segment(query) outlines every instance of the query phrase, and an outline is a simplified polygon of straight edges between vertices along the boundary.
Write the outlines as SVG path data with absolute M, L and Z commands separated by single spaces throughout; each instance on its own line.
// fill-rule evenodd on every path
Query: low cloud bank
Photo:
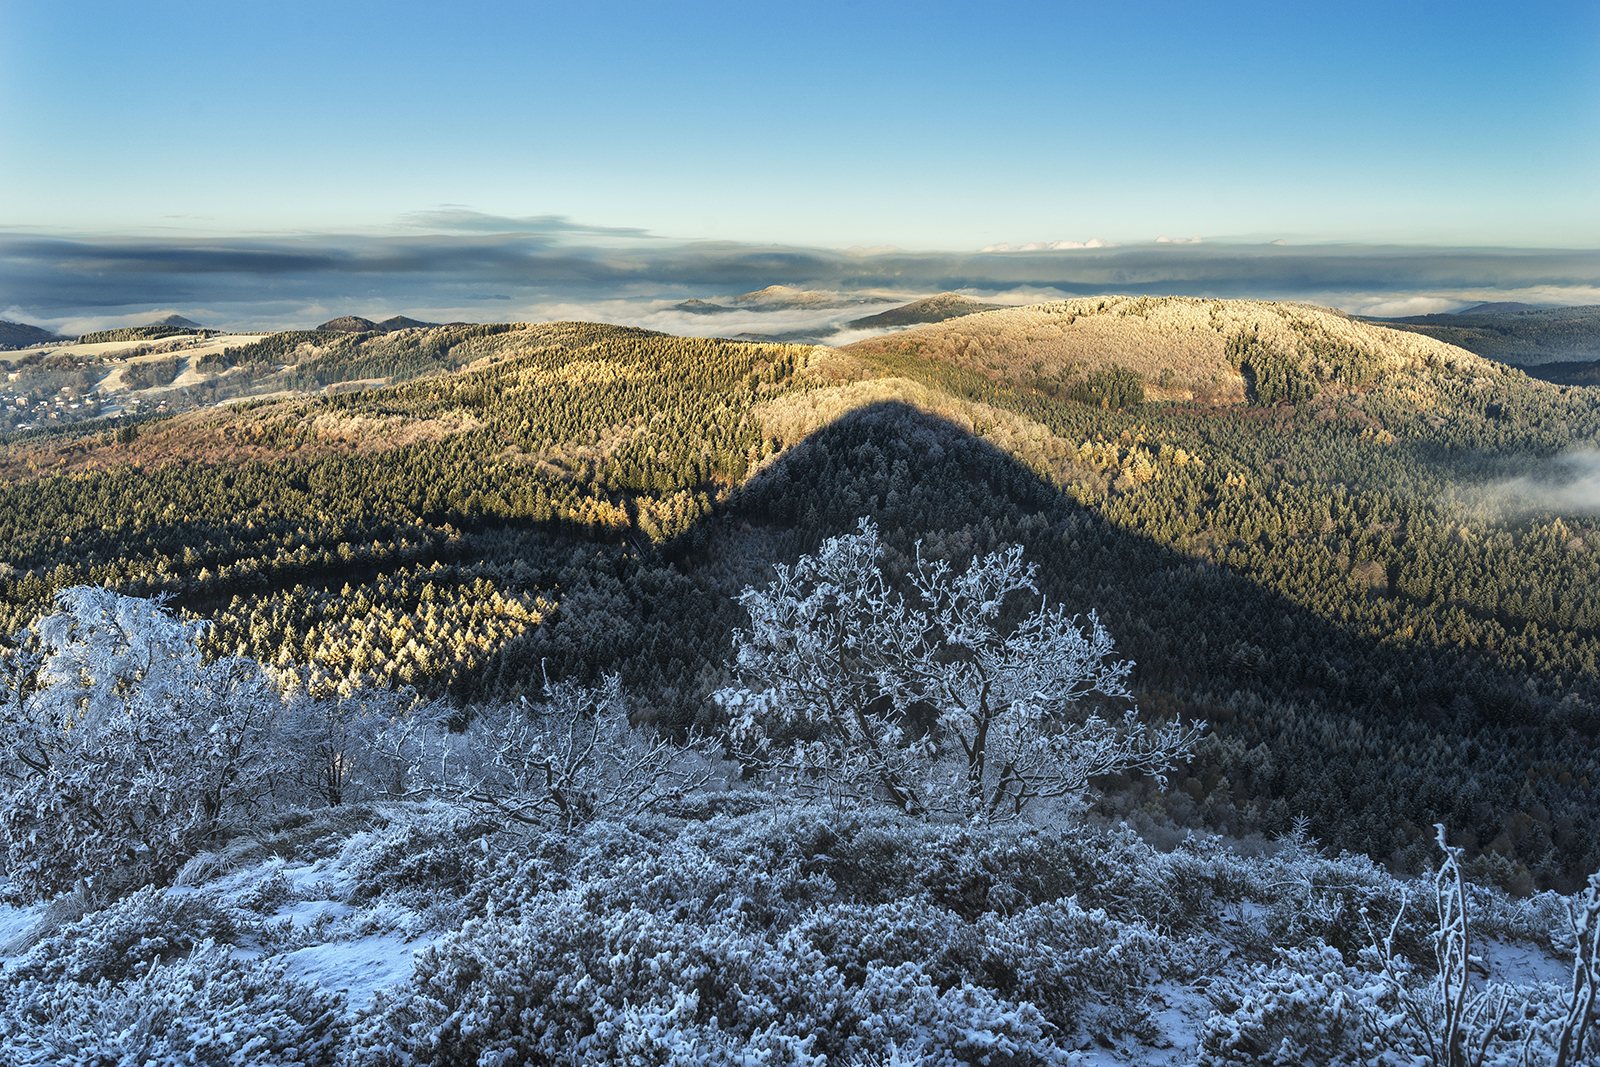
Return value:
M 1600 450 L 1590 447 L 1546 457 L 1519 455 L 1481 456 L 1481 480 L 1471 479 L 1444 493 L 1437 503 L 1463 520 L 1488 523 L 1517 522 L 1543 515 L 1600 515 Z
M 1567 453 L 1539 461 L 1531 472 L 1490 485 L 1484 492 L 1484 502 L 1493 509 L 1513 514 L 1550 511 L 1565 514 L 1600 514 L 1600 451 L 1585 450 Z
M 1600 304 L 1600 251 L 1451 249 L 1160 243 L 1123 247 L 1037 249 L 979 253 L 836 250 L 724 243 L 674 244 L 629 228 L 589 227 L 555 216 L 504 218 L 451 208 L 406 217 L 415 233 L 385 237 L 331 235 L 271 238 L 73 238 L 21 233 L 0 234 L 0 317 L 57 328 L 81 329 L 140 320 L 155 308 L 172 309 L 210 325 L 236 329 L 306 327 L 342 314 L 496 321 L 543 318 L 555 308 L 606 310 L 611 319 L 677 331 L 778 333 L 858 317 L 751 311 L 738 322 L 670 311 L 670 304 L 692 297 L 714 301 L 776 284 L 899 300 L 953 289 L 977 294 L 1036 293 L 1041 297 L 1133 293 L 1299 300 L 1370 314 L 1404 314 L 1455 308 L 1486 300 Z

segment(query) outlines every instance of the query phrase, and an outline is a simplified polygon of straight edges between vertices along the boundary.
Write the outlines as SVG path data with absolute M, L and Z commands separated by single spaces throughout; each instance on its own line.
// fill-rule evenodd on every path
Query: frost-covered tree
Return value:
M 697 736 L 680 746 L 650 727 L 631 723 L 630 702 L 615 674 L 595 688 L 545 679 L 546 700 L 479 709 L 466 730 L 452 734 L 437 706 L 423 706 L 393 718 L 374 740 L 374 755 L 395 769 L 393 795 L 440 796 L 499 813 L 517 822 L 571 828 L 596 818 L 636 814 L 665 799 L 700 788 L 716 775 L 713 745 Z
M 740 597 L 752 624 L 734 635 L 738 684 L 716 694 L 732 717 L 734 738 L 746 754 L 788 769 L 796 779 L 845 791 L 878 788 L 908 813 L 944 810 L 984 819 L 1018 816 L 1035 798 L 1081 798 L 1094 776 L 1138 770 L 1157 776 L 1192 749 L 1200 727 L 1144 726 L 1131 707 L 1119 721 L 1077 711 L 1085 697 L 1132 702 L 1126 682 L 1134 664 L 1114 658 L 1113 641 L 1093 612 L 1084 620 L 1043 599 L 1016 623 L 1006 621 L 1007 602 L 1021 595 L 1039 596 L 1033 565 L 1023 562 L 1021 546 L 1008 546 L 957 572 L 946 563 L 917 560 L 908 597 L 894 592 L 879 566 L 883 551 L 874 525 L 863 519 L 858 533 L 827 540 L 815 555 L 777 569 L 777 577 L 764 591 L 748 587 Z
M 337 683 L 306 668 L 290 672 L 274 672 L 285 688 L 285 705 L 274 736 L 283 758 L 279 781 L 297 796 L 308 800 L 314 798 L 333 806 L 387 792 L 395 769 L 373 742 L 397 720 L 410 716 L 420 704 L 414 691 L 364 688 L 347 680 Z
M 205 662 L 198 646 L 204 624 L 177 620 L 159 601 L 124 597 L 106 589 L 83 586 L 60 592 L 57 612 L 36 621 L 6 654 L 5 702 L 0 717 L 0 835 L 7 874 L 17 892 L 52 895 L 83 879 L 94 889 L 97 882 L 139 883 L 169 878 L 217 830 L 229 807 L 265 791 L 267 753 L 263 744 L 280 699 L 256 662 L 239 657 Z

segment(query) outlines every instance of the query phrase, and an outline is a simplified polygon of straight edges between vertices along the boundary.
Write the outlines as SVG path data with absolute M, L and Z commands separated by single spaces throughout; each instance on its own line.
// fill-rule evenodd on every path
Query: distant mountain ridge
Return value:
M 71 339 L 32 325 L 0 319 L 0 348 L 22 348 L 34 345 L 65 341 Z
M 432 328 L 443 324 L 422 321 L 397 315 L 379 322 L 358 316 L 344 316 L 331 320 L 314 328 L 318 331 L 329 332 L 361 333 L 370 332 L 392 332 L 403 329 L 414 328 Z
M 939 322 L 982 312 L 1001 309 L 1010 306 L 976 301 L 953 292 L 944 292 L 900 307 L 852 321 L 848 325 L 853 328 L 895 327 Z
M 1502 314 L 1516 312 L 1544 310 L 1548 309 L 1551 305 L 1537 305 L 1518 302 L 1487 302 L 1458 310 L 1454 314 L 1463 315 Z
M 1456 313 L 1434 314 L 1391 319 L 1370 318 L 1365 321 L 1400 330 L 1423 334 L 1500 362 L 1524 366 L 1600 360 L 1600 305 L 1552 307 L 1536 307 L 1508 302 L 1479 305 Z

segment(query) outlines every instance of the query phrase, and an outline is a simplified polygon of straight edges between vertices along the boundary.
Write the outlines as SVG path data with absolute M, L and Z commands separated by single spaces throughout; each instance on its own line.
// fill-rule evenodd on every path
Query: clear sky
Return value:
M 1252 240 L 1600 249 L 1600 3 L 1211 3 L 903 4 L 359 3 L 0 0 L 0 227 L 13 233 L 96 234 L 408 233 L 453 206 L 497 216 L 562 215 L 589 226 L 635 227 L 667 239 L 969 251 L 998 241 L 1149 241 L 1160 235 Z

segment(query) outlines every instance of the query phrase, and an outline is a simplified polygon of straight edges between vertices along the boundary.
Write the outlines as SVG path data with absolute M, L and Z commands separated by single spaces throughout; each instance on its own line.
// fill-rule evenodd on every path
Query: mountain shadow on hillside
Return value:
M 1006 543 L 1020 543 L 1039 570 L 1040 591 L 1074 612 L 1096 611 L 1117 641 L 1119 653 L 1139 663 L 1133 680 L 1145 713 L 1207 719 L 1214 728 L 1199 757 L 1162 793 L 1146 782 L 1126 783 L 1109 814 L 1138 808 L 1165 811 L 1179 826 L 1200 823 L 1229 833 L 1283 833 L 1303 814 L 1318 840 L 1412 869 L 1432 855 L 1426 827 L 1441 821 L 1472 843 L 1504 845 L 1505 826 L 1527 824 L 1512 857 L 1543 885 L 1568 888 L 1595 865 L 1600 803 L 1581 779 L 1600 781 L 1593 755 L 1593 723 L 1578 731 L 1553 707 L 1538 703 L 1488 657 L 1440 646 L 1396 645 L 1363 637 L 1227 569 L 1160 545 L 1144 535 L 1116 527 L 986 441 L 903 403 L 881 403 L 854 411 L 791 447 L 749 479 L 721 512 L 653 551 L 611 559 L 548 633 L 513 650 L 493 669 L 508 677 L 532 670 L 547 656 L 552 668 L 620 669 L 640 680 L 652 678 L 651 649 L 700 660 L 675 671 L 676 685 L 715 674 L 728 657 L 730 632 L 744 617 L 731 599 L 741 588 L 770 581 L 772 563 L 793 560 L 869 516 L 880 527 L 890 574 L 906 573 L 918 555 L 959 566 Z M 1523 760 L 1568 771 L 1530 781 Z M 651 593 L 680 583 L 675 603 L 648 603 Z M 688 726 L 669 710 L 662 725 Z

